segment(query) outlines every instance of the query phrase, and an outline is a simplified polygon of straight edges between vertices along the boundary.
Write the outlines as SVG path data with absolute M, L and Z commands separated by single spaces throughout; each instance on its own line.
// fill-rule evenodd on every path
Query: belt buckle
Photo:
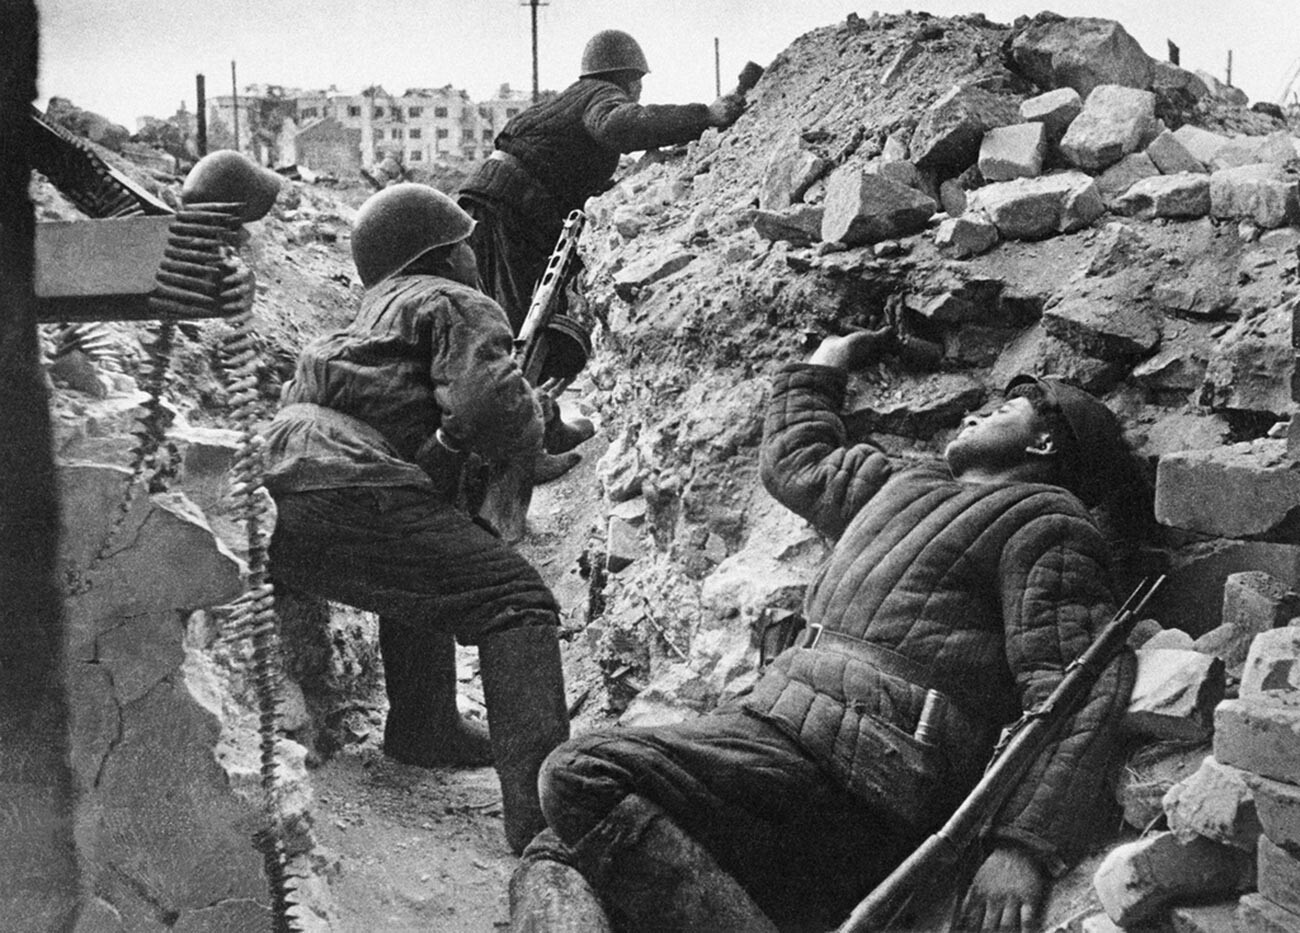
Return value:
M 823 624 L 808 624 L 806 628 L 802 646 L 803 648 L 808 649 L 814 648 L 820 639 L 824 628 Z

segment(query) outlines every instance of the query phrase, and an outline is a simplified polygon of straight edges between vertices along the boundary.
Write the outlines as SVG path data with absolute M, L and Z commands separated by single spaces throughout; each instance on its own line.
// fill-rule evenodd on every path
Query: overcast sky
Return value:
M 336 86 L 349 93 L 374 83 L 398 94 L 407 87 L 455 85 L 477 99 L 489 97 L 502 82 L 526 91 L 532 87 L 530 10 L 526 0 L 79 0 L 37 0 L 42 17 L 41 100 L 57 94 L 133 129 L 139 115 L 170 116 L 182 100 L 193 110 L 196 73 L 205 73 L 208 96 L 230 93 L 230 61 L 236 60 L 239 84 L 264 83 L 310 88 Z M 714 90 L 714 38 L 718 37 L 724 91 L 748 59 L 766 65 L 799 35 L 857 14 L 924 9 L 939 16 L 979 10 L 1002 24 L 1046 8 L 1062 14 L 1118 19 L 1152 57 L 1165 58 L 1167 38 L 1181 46 L 1183 66 L 1224 76 L 1229 48 L 1233 51 L 1233 82 L 1256 100 L 1276 100 L 1300 58 L 1298 0 L 1040 0 L 1041 6 L 1004 0 L 728 0 L 552 0 L 538 8 L 540 86 L 559 90 L 575 79 L 583 44 L 597 29 L 622 28 L 639 38 L 651 65 L 643 99 L 649 103 L 711 100 Z

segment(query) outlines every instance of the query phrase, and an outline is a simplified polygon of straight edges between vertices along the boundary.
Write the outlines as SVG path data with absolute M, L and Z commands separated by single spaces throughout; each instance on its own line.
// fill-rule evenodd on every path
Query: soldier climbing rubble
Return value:
M 999 407 L 967 418 L 939 464 L 904 467 L 869 440 L 850 444 L 840 417 L 849 371 L 876 360 L 896 343 L 892 331 L 885 329 L 827 338 L 806 363 L 788 364 L 776 375 L 767 410 L 761 464 L 767 490 L 837 544 L 806 596 L 807 635 L 770 664 L 750 691 L 698 720 L 679 725 L 599 731 L 570 740 L 551 754 L 541 772 L 541 802 L 549 827 L 530 844 L 511 884 L 514 930 L 602 929 L 760 931 L 786 920 L 838 921 L 951 814 L 979 779 L 1001 729 L 1043 700 L 1114 612 L 1108 545 L 1088 509 L 1120 490 L 1130 495 L 1114 508 L 1138 509 L 1144 491 L 1114 415 L 1092 396 L 1055 378 L 1023 375 L 1012 380 Z M 1122 652 L 993 820 L 960 910 L 960 929 L 1018 931 L 1035 928 L 1050 878 L 1060 874 L 1081 852 L 1097 822 L 1134 673 L 1132 651 Z
M 460 490 L 462 468 L 470 453 L 496 461 L 540 457 L 545 431 L 539 401 L 512 355 L 512 333 L 500 306 L 476 290 L 475 258 L 467 242 L 475 222 L 447 196 L 427 186 L 402 183 L 374 195 L 360 208 L 352 240 L 353 258 L 366 291 L 359 312 L 348 328 L 318 337 L 303 350 L 279 411 L 265 432 L 269 467 L 265 483 L 278 505 L 278 521 L 269 552 L 277 582 L 379 614 L 380 646 L 390 707 L 382 741 L 386 755 L 414 765 L 494 763 L 502 783 L 506 837 L 516 852 L 543 826 L 536 793 L 538 768 L 545 755 L 568 736 L 556 601 L 536 570 L 467 508 Z M 454 640 L 478 646 L 490 735 L 462 720 L 456 710 Z

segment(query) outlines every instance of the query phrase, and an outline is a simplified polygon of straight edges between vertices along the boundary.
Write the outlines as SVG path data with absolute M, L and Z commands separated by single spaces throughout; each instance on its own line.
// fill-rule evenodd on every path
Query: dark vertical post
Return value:
M 721 97 L 720 45 L 720 41 L 718 37 L 714 37 L 714 44 L 715 74 L 715 97 Z
M 27 192 L 31 179 L 31 108 L 37 94 L 38 20 L 34 0 L 0 0 L 0 19 L 4 24 L 6 54 L 0 57 L 0 293 L 0 467 L 0 789 L 0 913 L 6 930 L 22 933 L 72 930 L 81 891 L 73 831 L 74 799 L 68 749 L 68 716 L 64 686 L 64 622 L 58 577 L 59 511 L 49 411 L 40 359 L 34 291 L 34 211 Z
M 1168 53 L 1168 62 L 1176 66 L 1180 64 L 1180 51 L 1179 46 L 1172 41 L 1167 39 Z
M 1226 83 L 1228 86 L 1232 86 L 1232 66 L 1233 54 L 1230 48 L 1227 53 L 1226 79 Z
M 239 103 L 236 78 L 236 63 L 232 59 L 231 64 L 233 131 L 234 147 L 235 151 L 240 151 L 239 136 Z
M 539 97 L 539 64 L 537 14 L 539 0 L 531 0 L 530 4 L 531 8 L 532 65 L 532 102 L 537 104 Z
M 201 158 L 207 154 L 207 132 L 206 109 L 205 78 L 204 74 L 196 74 L 196 129 L 197 137 L 196 141 L 197 155 Z

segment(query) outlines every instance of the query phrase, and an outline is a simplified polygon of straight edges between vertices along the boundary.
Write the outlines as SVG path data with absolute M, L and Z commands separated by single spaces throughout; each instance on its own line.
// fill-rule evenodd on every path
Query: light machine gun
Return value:
M 837 933 L 877 933 L 891 929 L 918 891 L 932 887 L 938 879 L 949 877 L 971 844 L 981 835 L 1054 737 L 1057 729 L 1083 705 L 1096 682 L 1125 645 L 1144 607 L 1165 579 L 1162 575 L 1149 585 L 1144 579 L 1089 647 L 1070 664 L 1053 692 L 1006 731 L 984 776 L 949 820 L 861 901 Z

